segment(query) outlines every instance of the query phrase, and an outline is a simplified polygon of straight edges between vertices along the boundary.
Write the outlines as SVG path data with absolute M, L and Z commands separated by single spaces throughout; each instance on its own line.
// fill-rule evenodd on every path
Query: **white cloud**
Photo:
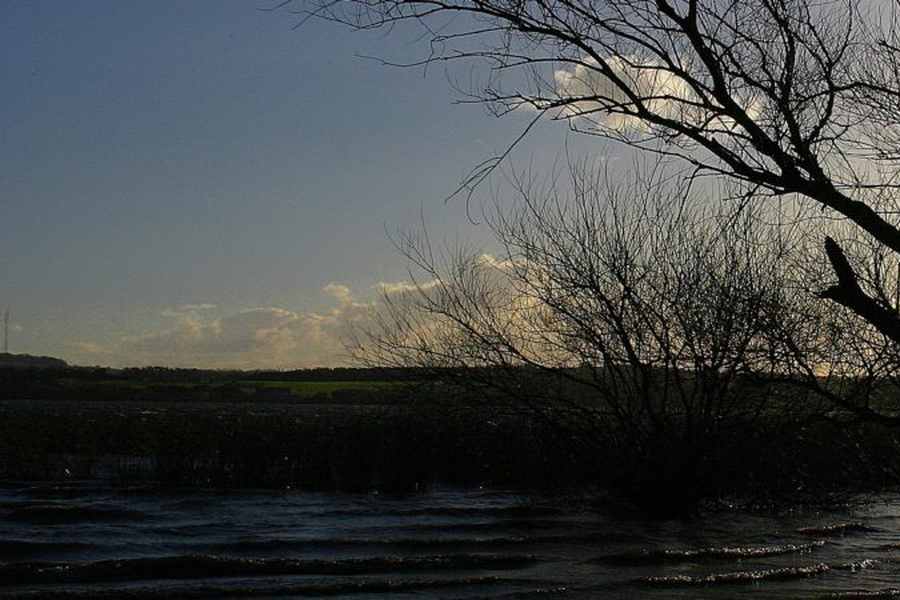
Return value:
M 437 289 L 438 281 L 426 281 L 419 284 L 409 281 L 379 282 L 369 290 L 370 298 L 360 300 L 349 285 L 331 282 L 319 291 L 331 304 L 324 309 L 316 311 L 291 310 L 280 307 L 264 306 L 229 312 L 214 304 L 182 305 L 160 312 L 167 319 L 161 327 L 106 343 L 84 340 L 70 343 L 74 363 L 116 366 L 159 366 L 236 369 L 285 369 L 348 365 L 350 361 L 345 345 L 353 328 L 370 324 L 373 313 L 386 298 L 396 302 L 412 300 L 412 293 L 420 290 L 427 293 Z M 510 265 L 485 254 L 481 259 L 482 264 L 504 269 Z
M 275 369 L 301 368 L 321 366 L 340 366 L 348 361 L 343 343 L 351 325 L 368 319 L 374 304 L 357 300 L 349 286 L 332 282 L 322 288 L 321 293 L 331 300 L 331 307 L 321 311 L 294 311 L 279 307 L 258 307 L 217 315 L 209 313 L 219 307 L 214 304 L 184 305 L 164 310 L 161 315 L 172 320 L 167 327 L 124 338 L 109 347 L 81 341 L 72 347 L 88 358 L 106 356 L 118 366 L 135 365 L 157 365 L 206 368 Z
M 525 266 L 524 261 L 517 261 L 515 262 L 511 259 L 499 259 L 490 254 L 485 253 L 478 256 L 476 260 L 478 265 L 482 267 L 492 268 L 504 272 L 511 270 L 515 265 Z
M 397 296 L 406 294 L 429 291 L 438 285 L 438 280 L 431 280 L 423 283 L 415 283 L 410 281 L 388 282 L 380 282 L 373 287 L 382 295 L 391 296 Z
M 162 316 L 170 318 L 180 318 L 184 316 L 191 315 L 200 312 L 213 310 L 217 308 L 217 304 L 204 303 L 202 304 L 186 304 L 180 305 L 174 308 L 165 309 L 161 314 Z
M 612 79 L 617 79 L 644 100 L 644 105 L 653 113 L 665 117 L 718 129 L 731 129 L 734 124 L 730 119 L 714 118 L 710 121 L 711 114 L 698 106 L 699 97 L 685 80 L 674 74 L 660 63 L 631 56 L 612 56 L 605 60 L 612 77 L 602 72 L 597 61 L 590 57 L 586 57 L 572 68 L 555 70 L 554 77 L 556 92 L 560 98 L 574 100 L 567 106 L 568 116 L 590 118 L 610 129 L 621 132 L 647 129 L 646 123 L 621 111 L 630 112 L 635 108 L 628 97 Z M 745 108 L 752 118 L 759 114 L 759 108 L 753 100 L 747 100 Z
M 302 341 L 302 328 L 297 328 L 297 323 L 302 322 L 302 315 L 281 308 L 262 307 L 242 311 L 214 319 L 207 319 L 196 315 L 180 314 L 176 326 L 165 330 L 148 332 L 142 335 L 124 338 L 121 343 L 122 358 L 125 363 L 231 368 L 284 368 L 290 366 L 304 366 L 295 363 L 291 354 Z
M 620 80 L 642 97 L 651 99 L 646 103 L 649 109 L 658 114 L 670 117 L 681 116 L 686 107 L 684 103 L 694 97 L 688 85 L 681 79 L 667 71 L 658 69 L 659 65 L 629 57 L 615 57 L 606 58 L 606 63 L 615 78 Z M 568 107 L 571 115 L 582 115 L 596 111 L 603 105 L 620 105 L 617 110 L 632 109 L 628 96 L 608 77 L 600 70 L 595 59 L 588 57 L 572 68 L 557 70 L 554 74 L 557 93 L 564 98 L 602 98 L 603 102 L 588 100 L 574 103 Z M 623 114 L 604 114 L 603 119 L 608 127 L 619 130 L 644 128 L 644 124 L 638 119 Z
M 217 308 L 217 304 L 204 303 L 200 304 L 187 304 L 181 305 L 176 309 L 183 312 L 205 311 L 208 310 L 212 310 Z
M 342 306 L 353 302 L 352 294 L 350 288 L 345 285 L 333 282 L 331 282 L 322 288 L 322 292 L 336 299 Z

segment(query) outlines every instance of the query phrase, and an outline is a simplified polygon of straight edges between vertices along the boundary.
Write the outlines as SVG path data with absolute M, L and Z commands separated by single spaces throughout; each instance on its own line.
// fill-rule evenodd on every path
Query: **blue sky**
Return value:
M 488 242 L 486 231 L 467 223 L 463 201 L 442 201 L 472 166 L 501 148 L 526 124 L 527 114 L 497 120 L 478 107 L 453 105 L 453 94 L 442 70 L 386 68 L 357 55 L 409 58 L 421 51 L 410 35 L 356 34 L 331 23 L 311 22 L 294 31 L 290 14 L 259 11 L 268 3 L 243 0 L 157 1 L 153 2 L 2 0 L 0 27 L 0 303 L 13 311 L 10 351 L 59 356 L 78 364 L 286 367 L 334 364 L 340 360 L 332 324 L 369 303 L 377 283 L 402 280 L 406 271 L 384 230 L 416 226 L 423 211 L 434 236 Z M 520 160 L 549 160 L 559 151 L 564 126 L 546 126 L 519 153 Z

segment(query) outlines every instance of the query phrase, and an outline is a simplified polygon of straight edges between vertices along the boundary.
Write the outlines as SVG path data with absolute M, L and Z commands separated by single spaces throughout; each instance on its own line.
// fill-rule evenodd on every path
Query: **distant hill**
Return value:
M 56 358 L 44 356 L 35 356 L 23 354 L 0 353 L 0 368 L 65 368 L 69 365 L 63 360 Z

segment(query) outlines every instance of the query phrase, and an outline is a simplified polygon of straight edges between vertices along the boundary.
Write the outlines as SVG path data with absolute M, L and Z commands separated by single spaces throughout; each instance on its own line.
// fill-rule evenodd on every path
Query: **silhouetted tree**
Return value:
M 601 171 L 583 163 L 574 167 L 569 188 L 541 186 L 527 176 L 516 179 L 517 203 L 488 213 L 485 219 L 503 251 L 498 257 L 463 248 L 435 249 L 424 232 L 402 236 L 398 246 L 416 270 L 405 292 L 387 292 L 371 326 L 357 330 L 352 347 L 360 361 L 376 365 L 433 370 L 434 374 L 509 400 L 511 405 L 553 425 L 576 444 L 618 449 L 623 479 L 618 483 L 644 495 L 660 489 L 679 490 L 689 504 L 718 478 L 709 475 L 717 467 L 718 448 L 763 416 L 772 421 L 823 414 L 815 399 L 823 397 L 855 414 L 873 410 L 870 399 L 892 364 L 884 336 L 804 292 L 805 279 L 816 276 L 803 261 L 804 221 L 793 214 L 781 224 L 782 213 L 753 206 L 724 211 L 720 203 L 688 195 L 686 182 L 671 179 L 663 167 L 636 172 L 630 181 L 612 184 Z M 813 401 L 802 402 L 799 389 L 814 389 Z
M 498 115 L 525 108 L 540 116 L 567 120 L 574 130 L 615 139 L 655 153 L 677 156 L 693 169 L 692 175 L 717 174 L 745 183 L 748 196 L 797 194 L 850 221 L 891 251 L 900 253 L 900 234 L 894 214 L 900 116 L 900 38 L 896 24 L 898 2 L 864 3 L 847 0 L 475 0 L 311 0 L 302 6 L 305 13 L 362 28 L 391 27 L 410 20 L 421 25 L 430 41 L 430 53 L 415 64 L 474 59 L 487 65 L 484 79 L 465 100 L 485 103 Z M 831 238 L 824 244 L 837 281 L 820 294 L 850 309 L 899 342 L 900 322 L 896 310 L 865 285 L 846 257 L 840 242 Z M 499 158 L 477 169 L 467 183 L 475 184 L 498 163 Z

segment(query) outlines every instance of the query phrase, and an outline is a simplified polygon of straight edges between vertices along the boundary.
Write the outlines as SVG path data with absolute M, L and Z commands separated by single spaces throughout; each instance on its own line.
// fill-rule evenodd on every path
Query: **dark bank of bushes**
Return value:
M 566 412 L 566 404 L 545 400 L 545 420 L 506 395 L 439 383 L 337 390 L 301 398 L 284 389 L 248 386 L 222 380 L 186 386 L 184 381 L 126 379 L 109 382 L 99 377 L 75 379 L 57 374 L 15 372 L 2 379 L 8 396 L 0 398 L 0 480 L 35 480 L 102 478 L 121 484 L 148 484 L 173 487 L 250 488 L 403 492 L 422 490 L 434 483 L 499 486 L 546 490 L 593 487 L 656 515 L 683 514 L 708 501 L 729 496 L 764 504 L 828 499 L 841 494 L 882 489 L 900 484 L 900 431 L 867 424 L 826 420 L 827 410 L 796 398 L 787 391 L 752 418 L 706 419 L 702 428 L 685 427 L 675 415 L 664 427 L 637 434 L 605 422 L 600 413 Z M 524 390 L 541 387 L 517 372 Z M 749 402 L 754 388 L 745 386 L 739 395 Z M 586 396 L 577 403 L 582 409 L 591 406 Z
M 423 488 L 436 481 L 467 485 L 558 486 L 589 478 L 584 468 L 575 468 L 562 449 L 544 444 L 549 435 L 527 419 L 512 415 L 487 418 L 478 412 L 440 410 L 433 406 L 414 409 L 363 407 L 328 410 L 321 414 L 307 408 L 267 407 L 272 410 L 257 414 L 252 405 L 232 406 L 220 411 L 214 404 L 186 413 L 171 408 L 144 415 L 135 407 L 106 403 L 84 412 L 75 405 L 54 403 L 52 412 L 39 405 L 7 407 L 0 426 L 0 479 L 40 479 L 108 477 L 121 482 L 147 481 L 162 485 L 237 488 L 288 488 L 357 491 L 410 491 Z
M 798 504 L 830 504 L 843 501 L 851 494 L 896 489 L 900 484 L 900 430 L 867 423 L 852 423 L 815 419 L 802 423 L 770 419 L 736 424 L 716 437 L 705 440 L 699 453 L 696 444 L 675 440 L 666 442 L 648 452 L 638 453 L 623 448 L 602 473 L 608 487 L 619 497 L 650 515 L 673 516 L 689 513 L 706 504 L 725 499 L 745 505 L 774 508 Z
M 403 492 L 422 490 L 434 483 L 504 486 L 546 490 L 591 486 L 611 491 L 650 513 L 685 512 L 703 501 L 731 495 L 767 502 L 823 499 L 835 493 L 882 489 L 900 482 L 900 436 L 897 431 L 862 424 L 846 425 L 817 419 L 802 424 L 772 419 L 733 429 L 704 445 L 708 450 L 700 457 L 689 444 L 671 440 L 641 452 L 611 443 L 569 444 L 559 427 L 501 407 L 451 408 L 435 403 L 398 406 L 340 407 L 319 411 L 309 407 L 207 404 L 189 410 L 136 403 L 97 403 L 88 411 L 77 403 L 4 403 L 0 431 L 0 478 L 10 480 L 106 478 L 121 484 L 147 483 L 176 487 L 253 488 Z

